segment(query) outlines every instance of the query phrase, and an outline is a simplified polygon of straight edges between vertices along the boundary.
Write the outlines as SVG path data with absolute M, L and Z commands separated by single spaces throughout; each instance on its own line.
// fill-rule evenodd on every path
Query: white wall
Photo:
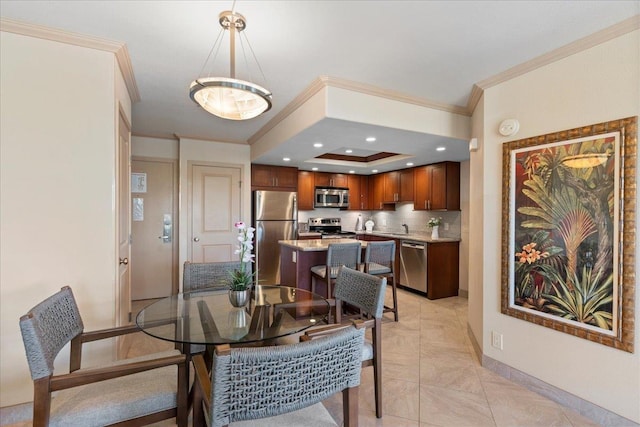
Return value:
M 115 224 L 115 150 L 118 97 L 123 96 L 115 77 L 119 72 L 113 53 L 105 52 L 3 32 L 0 46 L 1 68 L 0 209 L 0 314 L 1 318 L 0 349 L 0 407 L 32 400 L 32 385 L 18 324 L 19 317 L 47 296 L 56 292 L 64 285 L 70 285 L 74 291 L 87 330 L 114 326 L 116 265 Z M 94 347 L 83 358 L 89 363 L 101 358 L 111 358 L 113 348 Z M 68 368 L 66 348 L 55 366 L 61 372 Z M 129 98 L 121 98 L 124 112 L 131 112 Z
M 469 222 L 470 218 L 469 203 L 470 181 L 469 182 L 470 162 L 468 161 L 460 162 L 460 221 L 461 225 L 460 230 L 460 252 L 459 285 L 459 289 L 468 293 L 469 287 L 469 273 L 468 269 L 469 257 Z
M 485 90 L 483 103 L 483 129 L 474 129 L 474 133 L 484 131 L 480 149 L 471 159 L 471 182 L 483 182 L 482 204 L 477 202 L 477 194 L 471 196 L 471 211 L 480 211 L 484 214 L 482 248 L 484 256 L 482 287 L 484 291 L 483 311 L 484 315 L 483 348 L 486 355 L 635 422 L 640 422 L 640 292 L 636 292 L 635 355 L 504 315 L 500 313 L 501 263 L 501 245 L 502 143 L 508 140 L 524 138 L 640 114 L 640 30 L 630 33 Z M 520 122 L 520 130 L 516 137 L 504 138 L 497 133 L 498 124 L 505 118 L 517 118 Z M 504 350 L 500 351 L 490 345 L 491 330 L 504 334 Z M 469 301 L 477 297 L 475 290 L 480 288 L 472 285 Z M 470 322 L 477 322 L 470 306 Z M 485 165 L 475 169 L 478 161 Z

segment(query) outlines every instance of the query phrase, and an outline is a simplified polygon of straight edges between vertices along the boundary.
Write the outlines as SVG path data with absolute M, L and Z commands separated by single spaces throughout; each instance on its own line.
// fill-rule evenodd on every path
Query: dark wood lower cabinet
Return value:
M 459 242 L 442 242 L 438 243 L 429 243 L 427 250 L 427 298 L 432 299 L 436 299 L 454 296 L 458 296 L 459 280 Z

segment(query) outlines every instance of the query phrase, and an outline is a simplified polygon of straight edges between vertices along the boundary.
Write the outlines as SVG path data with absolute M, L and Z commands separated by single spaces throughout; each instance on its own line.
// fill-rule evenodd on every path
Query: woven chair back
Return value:
M 57 293 L 51 296 L 31 309 L 28 313 L 20 318 L 20 328 L 32 379 L 34 380 L 52 375 L 54 368 L 54 360 L 62 348 L 75 337 L 83 332 L 84 326 L 74 297 L 70 287 L 64 287 Z
M 388 268 L 391 269 L 395 256 L 395 241 L 391 240 L 392 241 L 375 241 L 367 242 L 367 246 L 365 252 L 365 264 L 375 263 Z
M 334 268 L 336 269 L 343 265 L 355 269 L 361 262 L 361 242 L 355 242 L 353 243 L 334 243 L 328 245 L 327 258 L 327 264 L 330 268 Z
M 213 427 L 223 426 L 236 421 L 259 419 L 296 411 L 319 402 L 346 388 L 357 387 L 360 383 L 361 359 L 365 328 L 358 329 L 351 327 L 322 338 L 289 345 L 254 348 L 232 348 L 228 354 L 221 355 L 214 352 L 212 372 L 211 418 Z
M 200 263 L 193 263 L 188 261 L 184 263 L 183 282 L 183 292 L 190 292 L 205 289 L 227 289 L 232 271 L 241 269 L 241 261 Z
M 341 267 L 338 273 L 334 290 L 335 298 L 354 306 L 375 318 L 382 318 L 387 280 L 383 277 L 378 277 L 345 267 Z

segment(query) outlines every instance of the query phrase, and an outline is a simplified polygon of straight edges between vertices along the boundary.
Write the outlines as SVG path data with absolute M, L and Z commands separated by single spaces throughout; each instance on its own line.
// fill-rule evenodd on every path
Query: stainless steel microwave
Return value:
M 315 192 L 314 207 L 317 208 L 329 207 L 348 208 L 349 204 L 349 192 L 348 188 L 332 187 L 316 187 Z

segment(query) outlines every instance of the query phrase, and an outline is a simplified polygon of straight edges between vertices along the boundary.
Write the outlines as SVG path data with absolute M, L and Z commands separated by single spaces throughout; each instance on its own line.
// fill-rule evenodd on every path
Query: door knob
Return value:
M 122 264 L 127 265 L 128 265 L 128 258 L 120 258 L 119 260 L 119 264 L 122 265 Z
M 194 237 L 193 240 L 195 242 L 199 242 L 200 239 L 198 237 Z

